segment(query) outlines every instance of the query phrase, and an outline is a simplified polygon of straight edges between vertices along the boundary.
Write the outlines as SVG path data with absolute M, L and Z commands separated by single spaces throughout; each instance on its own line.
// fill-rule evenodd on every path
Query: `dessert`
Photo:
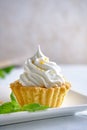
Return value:
M 40 49 L 40 47 L 38 47 L 38 49 L 36 53 L 33 57 L 27 59 L 24 66 L 24 70 L 23 74 L 21 74 L 18 80 L 10 84 L 12 91 L 17 100 L 21 107 L 27 104 L 37 103 L 45 106 L 54 107 L 60 107 L 63 102 L 65 96 L 69 90 L 71 85 L 69 84 L 71 83 L 67 82 L 61 73 L 61 69 L 60 68 L 56 63 L 49 61 L 49 58 L 43 55 L 43 54 Z

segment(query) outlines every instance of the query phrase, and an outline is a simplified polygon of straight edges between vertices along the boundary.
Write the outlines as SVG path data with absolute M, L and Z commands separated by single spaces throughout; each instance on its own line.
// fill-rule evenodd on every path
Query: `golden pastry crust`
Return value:
M 24 104 L 38 103 L 42 105 L 43 105 L 51 107 L 60 107 L 63 101 L 66 94 L 70 88 L 70 83 L 67 82 L 60 87 L 55 86 L 53 87 L 48 88 L 44 87 L 39 87 L 35 86 L 37 87 L 24 86 L 19 83 L 19 81 L 15 81 L 15 82 L 10 84 L 10 86 L 17 100 L 21 106 L 26 105 Z

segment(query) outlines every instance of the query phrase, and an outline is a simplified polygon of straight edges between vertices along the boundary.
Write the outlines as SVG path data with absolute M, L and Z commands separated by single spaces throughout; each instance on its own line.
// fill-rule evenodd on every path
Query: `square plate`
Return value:
M 55 117 L 67 116 L 75 114 L 77 112 L 83 111 L 87 109 L 87 97 L 71 90 L 70 91 L 67 95 L 62 106 L 60 107 L 62 108 L 51 108 L 43 111 L 33 112 L 19 112 L 7 114 L 1 114 L 0 117 L 0 125 L 3 125 L 16 123 L 30 121 L 41 119 L 43 119 Z
M 85 96 L 72 90 L 70 90 L 67 95 L 61 107 L 59 108 L 51 108 L 43 111 L 33 112 L 19 112 L 7 114 L 1 114 L 0 117 L 0 125 L 4 125 L 8 124 L 17 123 L 21 122 L 30 121 L 36 120 L 49 118 L 56 117 L 67 116 L 75 114 L 75 113 L 83 111 L 87 109 L 87 96 Z M 0 79 L 0 100 L 7 101 L 9 101 L 9 96 L 10 92 L 9 83 L 13 82 L 15 80 L 19 77 L 20 73 L 22 73 L 22 69 L 16 69 L 12 71 L 12 73 L 7 76 L 4 80 L 2 79 Z

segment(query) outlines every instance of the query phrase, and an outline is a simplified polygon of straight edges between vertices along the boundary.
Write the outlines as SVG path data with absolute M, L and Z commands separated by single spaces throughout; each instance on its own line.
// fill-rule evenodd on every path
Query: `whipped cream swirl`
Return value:
M 27 59 L 24 66 L 24 73 L 20 75 L 20 77 L 19 82 L 24 86 L 33 86 L 48 87 L 46 88 L 50 87 L 58 85 L 56 86 L 58 86 L 63 83 L 65 82 L 63 75 L 61 74 L 61 70 L 59 66 L 56 63 L 49 61 L 49 58 L 43 55 L 43 54 L 40 49 L 40 47 L 39 47 L 36 53 L 33 57 Z

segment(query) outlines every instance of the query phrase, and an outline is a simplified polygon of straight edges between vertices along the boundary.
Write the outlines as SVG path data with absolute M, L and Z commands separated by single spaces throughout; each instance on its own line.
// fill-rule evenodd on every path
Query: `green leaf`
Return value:
M 1 68 L 0 71 L 0 78 L 4 78 L 5 76 L 5 74 L 3 70 Z
M 12 103 L 13 102 L 7 102 L 3 104 L 0 106 L 0 114 L 4 114 L 9 113 L 22 111 L 23 110 L 19 107 L 14 106 Z
M 12 70 L 14 67 L 15 66 L 11 66 L 4 68 L 0 69 L 0 78 L 5 78 L 7 72 L 8 75 Z
M 11 66 L 1 69 L 6 73 L 10 73 L 11 71 L 14 67 L 15 66 Z
M 0 106 L 0 114 L 2 114 L 14 112 L 14 108 L 11 102 L 7 102 L 3 104 Z
M 32 104 L 24 105 L 22 109 L 25 111 L 29 111 L 32 112 L 40 110 L 44 110 L 50 107 L 45 106 L 35 103 Z
M 13 102 L 17 103 L 16 99 L 13 93 L 13 91 L 10 95 L 11 102 Z
M 10 96 L 11 102 L 13 105 L 15 110 L 20 109 L 21 109 L 19 104 L 16 99 L 13 93 L 11 93 Z
M 10 95 L 11 102 L 7 102 L 1 105 L 0 108 L 0 114 L 4 114 L 9 113 L 22 111 L 22 110 L 16 100 L 12 92 Z

